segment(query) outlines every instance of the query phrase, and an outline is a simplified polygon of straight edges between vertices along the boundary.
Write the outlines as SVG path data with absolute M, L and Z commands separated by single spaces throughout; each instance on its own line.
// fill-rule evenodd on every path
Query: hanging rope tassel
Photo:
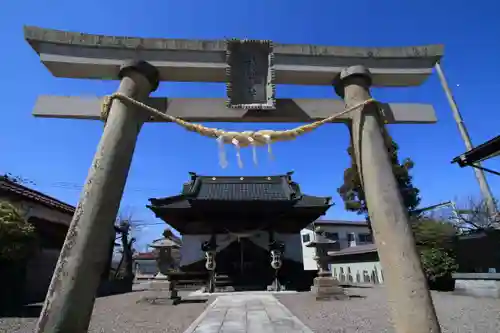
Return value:
M 272 150 L 271 144 L 272 144 L 271 136 L 269 135 L 264 135 L 265 140 L 266 140 L 268 155 L 269 159 L 272 161 L 274 160 L 274 156 Z
M 241 157 L 241 151 L 239 141 L 237 139 L 233 139 L 232 142 L 236 149 L 236 153 L 237 161 L 239 168 L 243 168 L 243 163 Z
M 248 137 L 248 141 L 249 141 L 252 147 L 252 157 L 254 165 L 257 166 L 258 164 L 257 151 L 256 147 L 257 149 L 256 143 L 254 139 L 250 137 Z
M 228 166 L 228 163 L 224 145 L 224 138 L 223 136 L 219 136 L 217 139 L 219 154 L 219 162 L 220 166 L 224 169 Z

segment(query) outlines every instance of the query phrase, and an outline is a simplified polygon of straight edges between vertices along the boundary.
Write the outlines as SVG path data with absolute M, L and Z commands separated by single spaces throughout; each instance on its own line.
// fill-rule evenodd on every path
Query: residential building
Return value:
M 26 269 L 24 296 L 26 302 L 39 301 L 43 300 L 47 291 L 56 264 L 70 223 L 76 207 L 74 207 L 45 194 L 29 188 L 13 180 L 6 176 L 0 176 L 0 200 L 6 201 L 16 206 L 19 210 L 25 214 L 26 220 L 32 224 L 38 237 L 39 244 L 39 248 L 35 255 L 29 260 Z
M 383 274 L 376 249 L 367 222 L 363 221 L 318 220 L 301 231 L 303 260 L 305 270 L 317 270 L 317 264 L 314 259 L 315 255 L 315 249 L 306 246 L 308 242 L 315 240 L 315 234 L 314 229 L 319 227 L 324 237 L 330 240 L 338 242 L 337 250 L 329 252 L 331 262 L 330 266 L 331 274 L 344 283 L 371 283 L 378 284 L 383 282 Z
M 26 220 L 34 226 L 38 244 L 38 248 L 35 253 L 28 261 L 25 269 L 22 296 L 15 296 L 23 298 L 26 303 L 43 301 L 47 292 L 59 255 L 65 240 L 68 229 L 75 211 L 75 207 L 48 195 L 30 188 L 14 180 L 7 176 L 0 176 L 0 200 L 8 202 L 14 205 L 23 213 Z M 7 273 L 2 272 L 0 278 L 6 279 Z M 116 232 L 120 231 L 115 228 Z

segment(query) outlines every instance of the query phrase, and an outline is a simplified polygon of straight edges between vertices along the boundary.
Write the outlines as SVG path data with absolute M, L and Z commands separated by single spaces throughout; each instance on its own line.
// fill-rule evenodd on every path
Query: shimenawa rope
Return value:
M 224 149 L 224 144 L 231 144 L 235 146 L 237 153 L 236 152 L 239 167 L 243 166 L 240 153 L 240 148 L 245 147 L 252 146 L 253 152 L 253 160 L 256 165 L 257 161 L 256 147 L 267 145 L 268 153 L 272 158 L 271 143 L 279 141 L 289 141 L 293 140 L 297 137 L 309 132 L 344 115 L 368 104 L 377 102 L 372 98 L 351 107 L 347 108 L 343 111 L 312 123 L 299 126 L 295 128 L 287 130 L 265 130 L 237 132 L 208 127 L 198 124 L 191 123 L 180 118 L 169 115 L 162 112 L 141 102 L 120 93 L 114 93 L 105 97 L 102 104 L 101 115 L 101 119 L 106 120 L 112 105 L 112 101 L 115 99 L 132 104 L 149 112 L 154 116 L 175 123 L 189 131 L 195 132 L 203 136 L 217 139 L 219 146 L 219 156 L 220 164 L 224 168 L 228 165 Z

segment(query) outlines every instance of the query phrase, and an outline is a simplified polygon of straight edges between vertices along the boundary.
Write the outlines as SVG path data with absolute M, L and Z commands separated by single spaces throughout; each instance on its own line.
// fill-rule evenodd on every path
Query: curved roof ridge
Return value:
M 295 172 L 291 171 L 284 174 L 264 175 L 206 175 L 198 174 L 194 172 L 189 172 L 189 173 L 192 177 L 201 178 L 220 178 L 224 179 L 231 178 L 242 178 L 240 177 L 247 178 L 256 178 L 277 177 L 289 177 Z

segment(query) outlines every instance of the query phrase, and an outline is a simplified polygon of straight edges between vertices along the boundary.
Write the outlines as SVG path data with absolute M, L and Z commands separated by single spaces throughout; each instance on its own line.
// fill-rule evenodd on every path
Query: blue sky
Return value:
M 474 143 L 478 144 L 499 134 L 498 122 L 500 82 L 494 75 L 500 72 L 498 59 L 500 22 L 496 16 L 500 10 L 500 3 L 492 0 L 460 1 L 373 1 L 369 0 L 329 1 L 268 0 L 212 1 L 102 1 L 89 0 L 75 4 L 70 1 L 1 1 L 0 37 L 2 41 L 0 87 L 2 102 L 0 173 L 9 172 L 33 180 L 36 188 L 71 204 L 76 204 L 103 127 L 101 122 L 34 118 L 30 115 L 37 96 L 43 94 L 91 96 L 110 94 L 119 83 L 55 78 L 40 64 L 37 56 L 23 39 L 22 26 L 26 25 L 99 34 L 173 38 L 222 39 L 228 37 L 262 39 L 270 39 L 278 43 L 299 43 L 352 46 L 399 46 L 445 43 L 444 68 Z M 229 168 L 223 171 L 218 165 L 216 143 L 169 124 L 146 124 L 141 132 L 122 204 L 123 209 L 145 223 L 160 222 L 144 207 L 148 198 L 175 195 L 188 178 L 188 171 L 209 175 L 257 175 L 280 174 L 294 169 L 294 179 L 300 183 L 304 192 L 314 195 L 332 196 L 336 204 L 328 213 L 327 218 L 360 219 L 355 215 L 344 211 L 342 202 L 336 191 L 342 182 L 344 169 L 350 164 L 347 156 L 348 134 L 346 127 L 340 124 L 326 126 L 293 142 L 279 143 L 273 147 L 276 157 L 274 162 L 268 162 L 264 151 L 260 152 L 260 164 L 257 168 L 252 165 L 250 151 L 244 152 L 245 169 L 239 170 L 232 154 Z M 473 171 L 450 164 L 450 160 L 465 150 L 437 77 L 433 75 L 423 86 L 406 89 L 377 89 L 372 92 L 377 99 L 389 102 L 432 103 L 436 109 L 439 121 L 436 125 L 396 125 L 389 128 L 401 148 L 401 157 L 411 157 L 417 164 L 413 172 L 415 183 L 422 191 L 422 206 L 452 199 L 462 200 L 479 194 Z M 153 95 L 175 97 L 225 97 L 225 86 L 217 84 L 163 83 Z M 337 98 L 330 87 L 278 86 L 278 97 Z M 143 228 L 139 236 L 141 247 L 159 235 L 164 227 L 160 224 Z M 213 124 L 228 129 L 286 128 L 291 126 L 278 124 Z M 488 176 L 494 195 L 499 193 L 500 177 Z M 500 169 L 500 161 L 489 161 L 487 167 Z

